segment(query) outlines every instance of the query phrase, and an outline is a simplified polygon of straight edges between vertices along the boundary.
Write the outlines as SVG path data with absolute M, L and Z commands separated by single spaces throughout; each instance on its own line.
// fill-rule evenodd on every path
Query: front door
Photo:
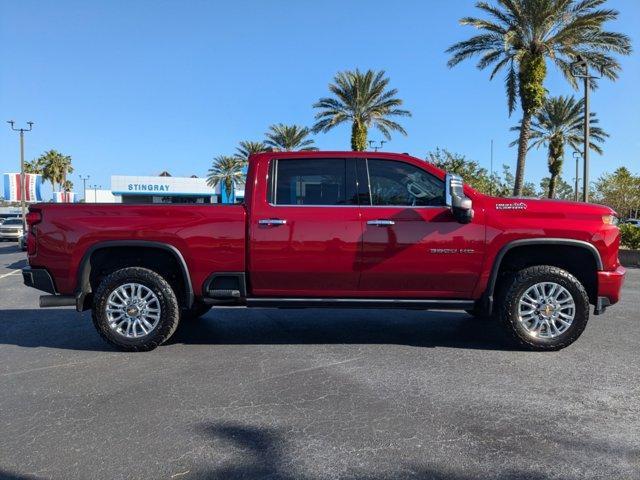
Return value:
M 485 231 L 480 211 L 470 224 L 459 224 L 445 205 L 444 190 L 444 181 L 421 166 L 418 161 L 413 163 L 397 160 L 371 158 L 365 161 L 370 194 L 369 205 L 361 205 L 363 225 L 362 270 L 359 287 L 363 295 L 375 297 L 422 298 L 469 298 L 478 279 L 484 253 L 484 239 Z
M 250 229 L 250 278 L 252 293 L 257 296 L 337 297 L 357 295 L 359 272 L 359 256 L 361 243 L 362 227 L 356 192 L 355 160 L 340 158 L 284 158 L 271 161 L 269 168 L 269 188 L 264 199 L 254 198 Z

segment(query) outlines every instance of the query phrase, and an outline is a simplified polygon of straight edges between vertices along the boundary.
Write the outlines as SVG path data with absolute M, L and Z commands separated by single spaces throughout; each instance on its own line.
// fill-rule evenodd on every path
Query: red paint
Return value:
M 113 240 L 143 240 L 166 243 L 178 249 L 186 260 L 196 297 L 202 294 L 202 285 L 210 274 L 218 272 L 246 272 L 250 296 L 456 298 L 479 299 L 487 287 L 497 255 L 510 241 L 522 239 L 557 238 L 580 240 L 596 246 L 603 263 L 603 271 L 598 272 L 598 294 L 607 297 L 613 303 L 618 300 L 624 273 L 618 262 L 619 230 L 602 222 L 602 215 L 612 214 L 611 209 L 598 205 L 559 201 L 491 198 L 465 186 L 465 193 L 472 199 L 475 216 L 470 224 L 459 224 L 446 207 L 338 206 L 273 206 L 266 201 L 270 161 L 277 158 L 367 158 L 409 163 L 441 179 L 446 175 L 429 163 L 406 155 L 356 152 L 292 152 L 259 154 L 251 158 L 245 193 L 245 205 L 130 205 L 108 204 L 38 204 L 30 209 L 42 213 L 42 221 L 31 228 L 36 243 L 28 248 L 30 266 L 48 268 L 60 293 L 73 294 L 77 286 L 77 270 L 86 251 L 99 242 Z M 258 223 L 260 219 L 286 219 L 283 225 L 265 226 Z M 394 220 L 394 225 L 381 227 L 367 225 L 368 220 Z

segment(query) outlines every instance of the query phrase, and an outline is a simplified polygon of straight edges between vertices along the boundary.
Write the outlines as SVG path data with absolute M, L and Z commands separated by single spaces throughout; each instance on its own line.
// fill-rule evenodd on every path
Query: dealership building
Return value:
M 113 175 L 111 179 L 111 193 L 114 197 L 114 201 L 130 204 L 185 203 L 203 204 L 216 203 L 232 203 L 242 201 L 244 197 L 244 185 L 238 185 L 232 193 L 231 198 L 227 196 L 225 189 L 219 184 L 213 188 L 207 185 L 206 179 L 195 177 L 149 176 L 129 176 Z M 87 201 L 91 202 L 91 192 L 88 192 Z

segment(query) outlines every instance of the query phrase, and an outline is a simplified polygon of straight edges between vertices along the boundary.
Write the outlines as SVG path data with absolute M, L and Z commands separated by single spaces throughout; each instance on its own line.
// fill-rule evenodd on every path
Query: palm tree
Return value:
M 564 156 L 565 144 L 569 145 L 578 152 L 583 141 L 584 111 L 584 102 L 576 99 L 572 96 L 560 96 L 546 99 L 541 110 L 537 112 L 532 120 L 530 136 L 531 143 L 529 149 L 544 146 L 548 148 L 548 166 L 550 174 L 548 189 L 548 198 L 555 198 L 557 179 L 561 173 Z M 590 148 L 601 155 L 603 149 L 595 142 L 603 143 L 609 135 L 601 128 L 597 126 L 599 122 L 595 113 L 590 113 Z M 511 131 L 520 131 L 520 126 L 511 127 Z M 515 140 L 510 146 L 516 145 L 519 140 Z
M 39 161 L 39 159 L 35 159 L 31 161 L 26 161 L 24 165 L 24 169 L 25 173 L 32 174 L 42 174 L 43 168 L 42 164 Z
M 223 155 L 214 158 L 212 167 L 208 171 L 207 180 L 207 185 L 213 188 L 220 183 L 223 184 L 228 198 L 231 198 L 235 185 L 244 183 L 244 163 L 236 157 Z
M 54 190 L 55 190 L 55 184 L 62 186 L 65 181 L 68 174 L 73 173 L 73 167 L 71 164 L 72 160 L 70 156 L 63 155 L 55 150 L 49 150 L 35 160 L 36 165 L 39 165 L 41 169 L 43 178 L 46 181 L 50 181 Z
M 71 192 L 73 189 L 73 182 L 69 180 L 65 180 L 61 186 L 63 191 L 66 192 Z
M 311 132 L 309 128 L 296 125 L 287 125 L 281 123 L 269 126 L 269 131 L 265 134 L 266 138 L 265 143 L 267 147 L 275 151 L 310 151 L 319 150 L 314 145 L 314 139 L 307 138 Z
M 404 102 L 397 97 L 397 89 L 386 90 L 390 80 L 383 71 L 375 72 L 371 70 L 364 72 L 357 70 L 340 72 L 334 77 L 334 83 L 329 85 L 329 89 L 335 96 L 322 98 L 312 106 L 321 110 L 315 116 L 316 122 L 313 128 L 314 132 L 325 132 L 342 123 L 348 121 L 352 123 L 351 146 L 353 151 L 365 151 L 367 144 L 368 129 L 374 125 L 389 141 L 391 137 L 390 132 L 395 130 L 407 136 L 405 129 L 398 123 L 388 117 L 408 117 L 412 115 L 408 110 L 398 109 Z
M 452 54 L 447 66 L 452 67 L 471 57 L 481 56 L 477 66 L 480 70 L 492 65 L 491 79 L 503 69 L 507 69 L 505 80 L 509 114 L 513 113 L 519 96 L 523 113 L 518 144 L 518 157 L 514 195 L 520 195 L 523 187 L 525 163 L 532 117 L 543 105 L 546 92 L 543 84 L 546 76 L 546 59 L 550 60 L 558 68 L 573 87 L 578 87 L 571 65 L 579 56 L 589 64 L 600 66 L 602 76 L 616 80 L 621 67 L 611 53 L 627 55 L 632 51 L 629 37 L 620 33 L 604 31 L 603 26 L 606 22 L 617 18 L 618 12 L 611 9 L 600 8 L 607 0 L 496 0 L 495 6 L 483 1 L 476 3 L 476 7 L 488 15 L 488 19 L 469 17 L 461 18 L 461 24 L 473 26 L 483 32 L 453 45 L 446 51 Z M 590 87 L 595 87 L 595 80 Z
M 240 159 L 246 164 L 248 161 L 251 155 L 267 151 L 270 149 L 265 143 L 261 141 L 240 141 L 238 147 L 236 147 L 236 152 L 235 156 Z

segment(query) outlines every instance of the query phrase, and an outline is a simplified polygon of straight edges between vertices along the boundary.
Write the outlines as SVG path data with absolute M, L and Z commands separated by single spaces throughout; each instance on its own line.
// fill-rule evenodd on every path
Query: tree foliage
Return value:
M 225 189 L 228 198 L 231 198 L 235 185 L 245 183 L 244 165 L 243 161 L 233 156 L 226 156 L 222 155 L 214 158 L 212 166 L 208 171 L 207 178 L 207 185 L 213 188 L 221 183 Z
M 275 151 L 313 151 L 318 149 L 314 144 L 314 139 L 308 138 L 311 132 L 309 128 L 296 125 L 287 125 L 279 123 L 269 127 L 269 131 L 265 134 L 266 138 L 265 143 L 267 147 Z
M 72 158 L 55 150 L 49 150 L 33 161 L 31 165 L 42 173 L 43 180 L 50 181 L 54 190 L 55 190 L 56 184 L 62 189 L 64 183 L 67 179 L 68 174 L 73 173 Z
M 246 163 L 247 163 L 251 155 L 267 151 L 269 150 L 269 148 L 264 141 L 241 141 L 236 149 L 235 156 L 239 159 Z
M 428 153 L 426 160 L 437 167 L 450 173 L 454 173 L 461 176 L 464 181 L 480 192 L 487 194 L 496 194 L 499 183 L 499 179 L 497 175 L 491 176 L 487 169 L 483 168 L 475 160 L 469 160 L 462 154 L 451 152 L 446 149 L 435 148 L 436 150 Z
M 363 151 L 367 148 L 368 129 L 373 126 L 381 132 L 387 140 L 391 139 L 391 132 L 396 131 L 406 135 L 405 129 L 390 117 L 407 117 L 412 115 L 409 111 L 399 108 L 404 102 L 397 97 L 398 89 L 388 89 L 389 79 L 383 70 L 379 71 L 368 70 L 364 72 L 357 70 L 340 72 L 334 77 L 334 83 L 329 84 L 329 89 L 333 96 L 320 98 L 312 107 L 320 109 L 315 116 L 316 122 L 313 128 L 313 132 L 326 132 L 345 122 L 352 122 L 351 147 L 353 151 Z
M 542 107 L 545 94 L 544 86 L 547 59 L 558 68 L 573 87 L 578 87 L 572 64 L 578 57 L 591 65 L 600 65 L 602 77 L 616 80 L 621 67 L 614 54 L 627 55 L 631 53 L 630 38 L 620 33 L 604 30 L 604 24 L 617 18 L 618 12 L 608 8 L 601 8 L 607 0 L 496 0 L 496 5 L 480 0 L 476 5 L 484 17 L 466 17 L 461 19 L 461 24 L 474 27 L 483 32 L 453 45 L 446 52 L 452 54 L 447 66 L 452 67 L 467 59 L 480 56 L 477 66 L 481 70 L 491 66 L 490 80 L 500 72 L 506 69 L 505 82 L 509 115 L 515 110 L 516 102 L 519 95 L 523 114 L 519 136 L 517 169 L 514 187 L 514 196 L 523 194 L 525 164 L 532 116 Z M 597 84 L 592 79 L 592 88 Z
M 621 232 L 621 244 L 626 247 L 632 249 L 640 249 L 640 228 L 634 225 L 628 224 L 621 224 L 619 228 Z
M 574 151 L 580 151 L 583 140 L 584 112 L 584 104 L 582 100 L 577 100 L 572 96 L 560 96 L 546 99 L 541 110 L 537 112 L 533 119 L 531 128 L 529 149 L 533 148 L 548 147 L 548 167 L 550 175 L 547 194 L 548 198 L 555 198 L 556 181 L 561 174 L 565 151 L 565 145 L 569 145 Z M 590 148 L 601 155 L 602 149 L 598 144 L 603 143 L 608 135 L 603 129 L 598 126 L 599 121 L 595 113 L 590 112 Z M 511 127 L 511 131 L 520 131 L 520 126 Z M 515 146 L 519 140 L 514 140 L 509 146 Z
M 612 208 L 620 215 L 624 218 L 637 218 L 640 211 L 640 175 L 634 175 L 627 167 L 620 167 L 612 173 L 605 174 L 600 177 L 595 184 L 595 195 L 592 197 L 594 201 L 608 206 Z
M 555 194 L 553 198 L 564 200 L 575 200 L 575 188 L 567 182 L 561 177 L 557 176 L 555 180 Z M 539 197 L 543 197 L 550 198 L 549 195 L 551 179 L 550 177 L 544 177 L 540 183 L 540 190 L 538 194 Z

